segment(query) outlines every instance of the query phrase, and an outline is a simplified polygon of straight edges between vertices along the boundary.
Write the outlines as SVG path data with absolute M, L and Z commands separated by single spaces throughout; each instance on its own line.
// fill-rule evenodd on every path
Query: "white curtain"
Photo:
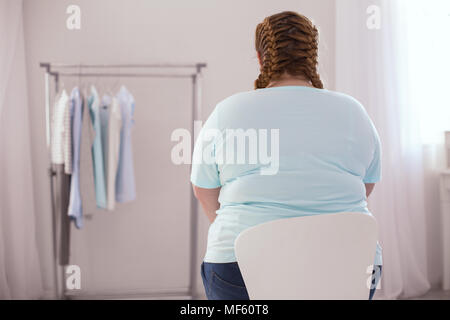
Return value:
M 39 298 L 42 293 L 42 287 L 40 267 L 36 242 L 35 217 L 32 183 L 32 164 L 30 138 L 30 122 L 28 110 L 24 42 L 22 8 L 22 1 L 14 0 L 0 0 L 0 299 L 28 299 Z
M 369 207 L 378 221 L 380 242 L 383 248 L 383 275 L 378 298 L 400 298 L 417 297 L 427 292 L 430 288 L 429 276 L 427 270 L 428 257 L 427 246 L 427 211 L 425 207 L 423 148 L 423 130 L 420 115 L 428 105 L 422 105 L 416 96 L 419 82 L 430 84 L 421 88 L 422 94 L 436 97 L 435 92 L 429 91 L 436 78 L 429 75 L 437 73 L 433 60 L 440 58 L 432 53 L 430 42 L 433 32 L 448 37 L 447 31 L 437 29 L 429 31 L 428 37 L 423 34 L 413 34 L 414 26 L 419 22 L 422 30 L 428 29 L 426 17 L 419 20 L 412 19 L 420 10 L 418 1 L 405 0 L 344 0 L 336 2 L 336 90 L 350 94 L 362 102 L 373 120 L 379 132 L 383 148 L 382 163 L 382 181 L 376 185 L 374 192 L 369 199 Z M 412 55 L 411 48 L 418 47 L 417 43 L 428 52 L 427 60 L 418 60 L 416 55 Z M 430 71 L 425 78 L 420 76 L 419 67 L 426 64 Z M 427 1 L 422 4 L 431 7 L 439 2 Z M 377 29 L 377 22 L 378 17 L 380 23 Z M 426 110 L 430 114 L 436 111 Z M 444 74 L 448 77 L 448 69 Z

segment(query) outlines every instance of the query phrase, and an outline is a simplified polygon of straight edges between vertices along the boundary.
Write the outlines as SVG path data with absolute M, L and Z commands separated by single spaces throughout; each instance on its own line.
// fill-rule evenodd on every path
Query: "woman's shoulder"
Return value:
M 274 87 L 258 89 L 254 90 L 240 91 L 230 95 L 223 99 L 218 103 L 223 103 L 246 97 L 255 97 L 261 94 L 265 94 L 277 92 L 284 92 L 285 94 L 288 92 L 306 92 L 323 96 L 335 98 L 341 100 L 346 100 L 358 104 L 362 105 L 361 102 L 354 97 L 349 94 L 337 91 L 326 89 L 320 89 L 312 87 L 304 87 L 298 86 L 298 88 L 295 88 L 295 86 L 287 86 L 283 87 Z M 284 88 L 291 89 L 301 89 L 299 90 L 278 90 L 281 89 L 286 89 Z
M 239 106 L 241 107 L 255 103 L 260 103 L 262 98 L 266 101 L 269 94 L 275 93 L 274 97 L 281 95 L 294 93 L 293 96 L 297 97 L 296 93 L 299 93 L 299 98 L 305 94 L 308 94 L 308 101 L 312 101 L 313 99 L 317 99 L 317 103 L 332 105 L 336 107 L 339 107 L 350 112 L 360 112 L 364 115 L 367 115 L 367 111 L 361 102 L 353 96 L 349 94 L 337 91 L 326 89 L 320 89 L 307 87 L 301 88 L 298 90 L 276 90 L 282 87 L 270 87 L 272 88 L 267 88 L 255 90 L 239 91 L 224 98 L 216 104 L 216 108 L 224 110 L 229 108 L 233 109 L 233 107 Z
M 334 97 L 337 99 L 342 99 L 340 100 L 346 101 L 352 104 L 357 105 L 362 107 L 363 105 L 358 99 L 353 96 L 349 94 L 337 91 L 327 90 L 324 89 L 324 91 L 328 92 L 329 95 Z
M 341 106 L 352 112 L 362 112 L 362 114 L 367 115 L 367 112 L 362 102 L 361 103 L 358 99 L 351 95 L 343 92 L 330 90 L 326 89 L 322 89 L 324 96 L 329 99 L 332 104 Z
M 256 90 L 249 90 L 247 91 L 242 91 L 234 93 L 228 96 L 227 96 L 218 102 L 217 105 L 224 105 L 236 102 L 245 98 L 253 95 L 255 91 Z

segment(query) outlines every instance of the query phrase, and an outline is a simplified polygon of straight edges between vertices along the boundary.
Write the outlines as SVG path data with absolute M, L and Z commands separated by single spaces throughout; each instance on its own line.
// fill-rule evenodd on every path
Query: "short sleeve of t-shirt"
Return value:
M 216 107 L 207 120 L 200 131 L 195 144 L 192 159 L 191 182 L 196 186 L 201 188 L 210 189 L 217 188 L 221 186 L 217 164 L 215 160 L 216 142 L 216 135 L 220 133 L 218 122 L 218 107 Z
M 369 120 L 372 129 L 373 135 L 375 142 L 375 148 L 372 161 L 366 171 L 363 181 L 365 183 L 375 183 L 381 180 L 381 144 L 379 136 L 377 131 L 371 120 Z

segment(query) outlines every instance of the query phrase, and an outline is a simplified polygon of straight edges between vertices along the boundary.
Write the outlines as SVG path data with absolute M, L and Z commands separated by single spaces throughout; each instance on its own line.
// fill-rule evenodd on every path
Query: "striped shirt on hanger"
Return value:
M 64 164 L 64 170 L 66 174 L 70 174 L 72 171 L 72 148 L 71 125 L 71 120 L 69 98 L 65 90 L 56 96 L 52 118 L 52 135 L 51 154 L 52 164 Z

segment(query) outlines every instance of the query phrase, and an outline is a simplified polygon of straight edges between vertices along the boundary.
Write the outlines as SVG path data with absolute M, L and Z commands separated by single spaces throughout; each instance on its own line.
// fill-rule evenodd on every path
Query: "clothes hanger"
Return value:
M 110 89 L 110 86 L 107 84 L 104 83 L 104 81 L 101 85 L 103 90 L 102 90 L 103 92 L 101 100 L 101 108 L 104 109 L 108 109 L 114 95 Z M 106 79 L 102 80 L 105 81 L 106 81 Z
M 80 86 L 81 80 L 81 64 L 79 64 L 78 67 L 77 83 L 78 90 L 80 91 L 81 94 Z
M 120 83 L 121 81 L 120 75 L 119 75 L 116 80 L 113 87 L 114 92 L 116 92 L 116 95 L 119 93 L 122 86 Z
M 58 85 L 58 90 L 54 97 L 55 102 L 56 101 L 58 101 L 63 97 L 63 93 L 65 93 L 65 95 L 68 95 L 66 91 L 65 90 L 65 86 L 63 81 L 60 81 Z
M 97 75 L 96 75 L 93 80 L 90 87 L 92 92 L 94 88 L 96 93 L 98 99 L 99 99 L 100 108 L 105 109 L 107 108 L 107 105 L 104 104 L 104 97 L 109 95 L 106 89 L 99 76 Z
M 59 90 L 60 94 L 61 93 L 65 91 L 65 87 L 64 80 L 61 80 Z
M 78 80 L 78 85 L 81 95 L 86 98 L 88 97 L 88 90 L 87 92 L 88 85 L 86 81 L 81 82 L 82 68 L 81 64 L 79 65 Z
M 94 87 L 100 100 L 103 95 L 104 91 L 103 89 L 104 89 L 102 84 L 99 80 L 99 76 L 97 75 L 96 75 L 93 82 L 92 86 Z
M 120 83 L 120 75 L 117 76 L 117 77 L 113 82 L 110 88 L 111 96 L 112 97 L 116 97 L 118 92 L 118 86 Z M 120 72 L 117 72 L 117 74 L 120 74 Z

